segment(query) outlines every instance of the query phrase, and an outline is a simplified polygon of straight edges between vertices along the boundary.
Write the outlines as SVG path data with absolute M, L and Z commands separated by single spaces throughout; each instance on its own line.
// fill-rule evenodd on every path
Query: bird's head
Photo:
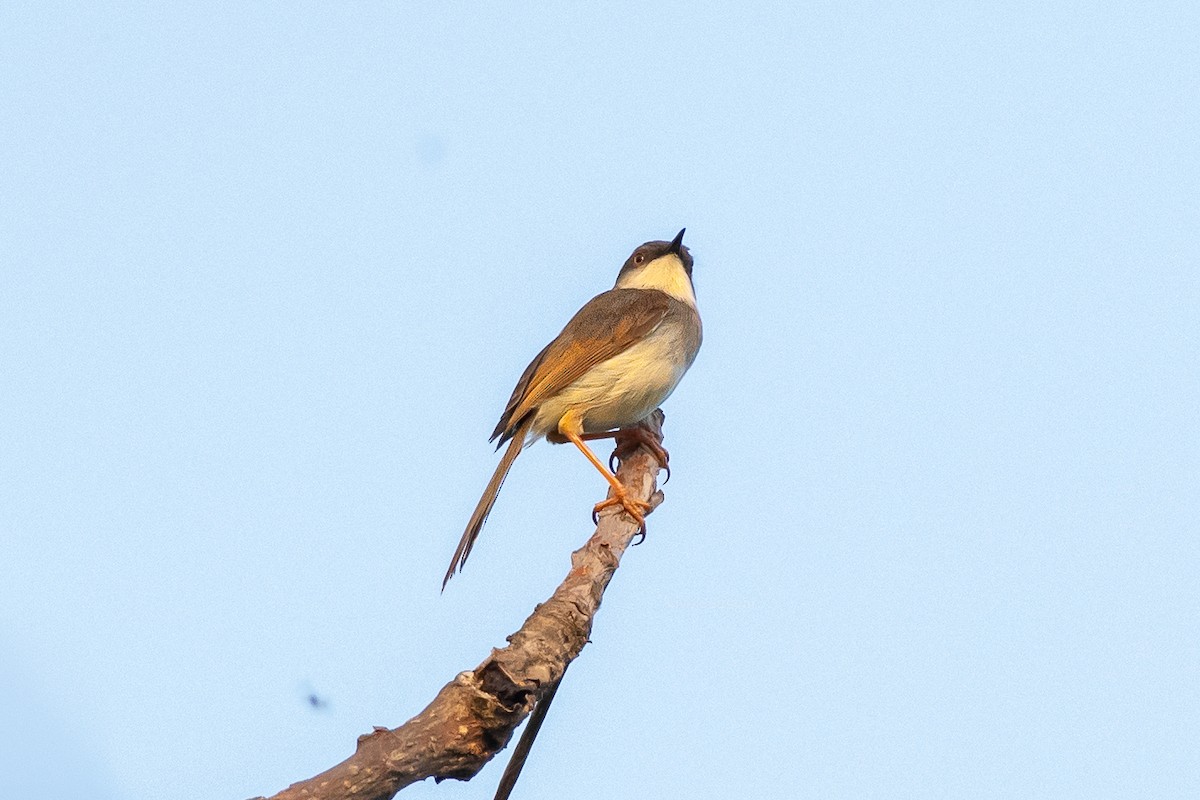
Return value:
M 682 229 L 672 241 L 651 241 L 637 247 L 624 264 L 618 276 L 615 287 L 619 289 L 656 289 L 662 291 L 695 306 L 695 297 L 692 282 L 693 259 L 687 247 L 681 243 L 686 229 Z

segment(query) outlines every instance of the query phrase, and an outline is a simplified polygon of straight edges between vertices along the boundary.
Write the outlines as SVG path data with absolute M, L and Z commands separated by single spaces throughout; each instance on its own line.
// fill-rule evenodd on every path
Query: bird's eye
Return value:
M 634 263 L 640 265 L 645 261 L 645 256 L 642 254 L 637 254 L 634 258 Z

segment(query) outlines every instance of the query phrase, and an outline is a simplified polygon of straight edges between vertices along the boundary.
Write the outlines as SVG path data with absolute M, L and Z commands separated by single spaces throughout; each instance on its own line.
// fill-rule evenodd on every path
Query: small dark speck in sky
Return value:
M 328 711 L 330 707 L 329 699 L 310 687 L 306 687 L 302 690 L 305 704 L 313 711 Z

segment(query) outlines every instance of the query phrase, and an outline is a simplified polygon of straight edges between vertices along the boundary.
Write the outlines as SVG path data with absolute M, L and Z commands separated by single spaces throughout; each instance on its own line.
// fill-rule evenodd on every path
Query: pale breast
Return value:
M 671 315 L 643 341 L 594 367 L 555 396 L 544 402 L 537 412 L 533 433 L 538 436 L 555 430 L 559 421 L 568 411 L 575 410 L 582 416 L 585 432 L 601 432 L 633 424 L 645 418 L 668 398 L 694 360 L 698 340 L 693 347 L 691 340 L 697 338 L 686 331 L 686 320 L 676 315 Z

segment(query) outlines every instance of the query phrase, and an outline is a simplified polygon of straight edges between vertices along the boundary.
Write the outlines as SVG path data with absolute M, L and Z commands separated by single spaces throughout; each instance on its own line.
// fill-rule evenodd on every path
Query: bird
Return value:
M 630 496 L 612 472 L 589 448 L 584 440 L 625 437 L 650 448 L 666 466 L 668 455 L 651 432 L 638 426 L 671 395 L 695 359 L 702 342 L 702 327 L 692 278 L 693 258 L 682 242 L 686 227 L 670 241 L 650 241 L 638 246 L 620 268 L 614 287 L 592 298 L 571 319 L 560 333 L 533 359 L 520 377 L 489 440 L 508 446 L 464 530 L 442 584 L 443 591 L 453 575 L 463 567 L 496 500 L 499 491 L 521 450 L 543 438 L 554 444 L 573 443 L 610 484 L 612 496 L 594 507 L 593 518 L 603 509 L 619 505 L 637 523 L 643 536 L 650 504 Z

